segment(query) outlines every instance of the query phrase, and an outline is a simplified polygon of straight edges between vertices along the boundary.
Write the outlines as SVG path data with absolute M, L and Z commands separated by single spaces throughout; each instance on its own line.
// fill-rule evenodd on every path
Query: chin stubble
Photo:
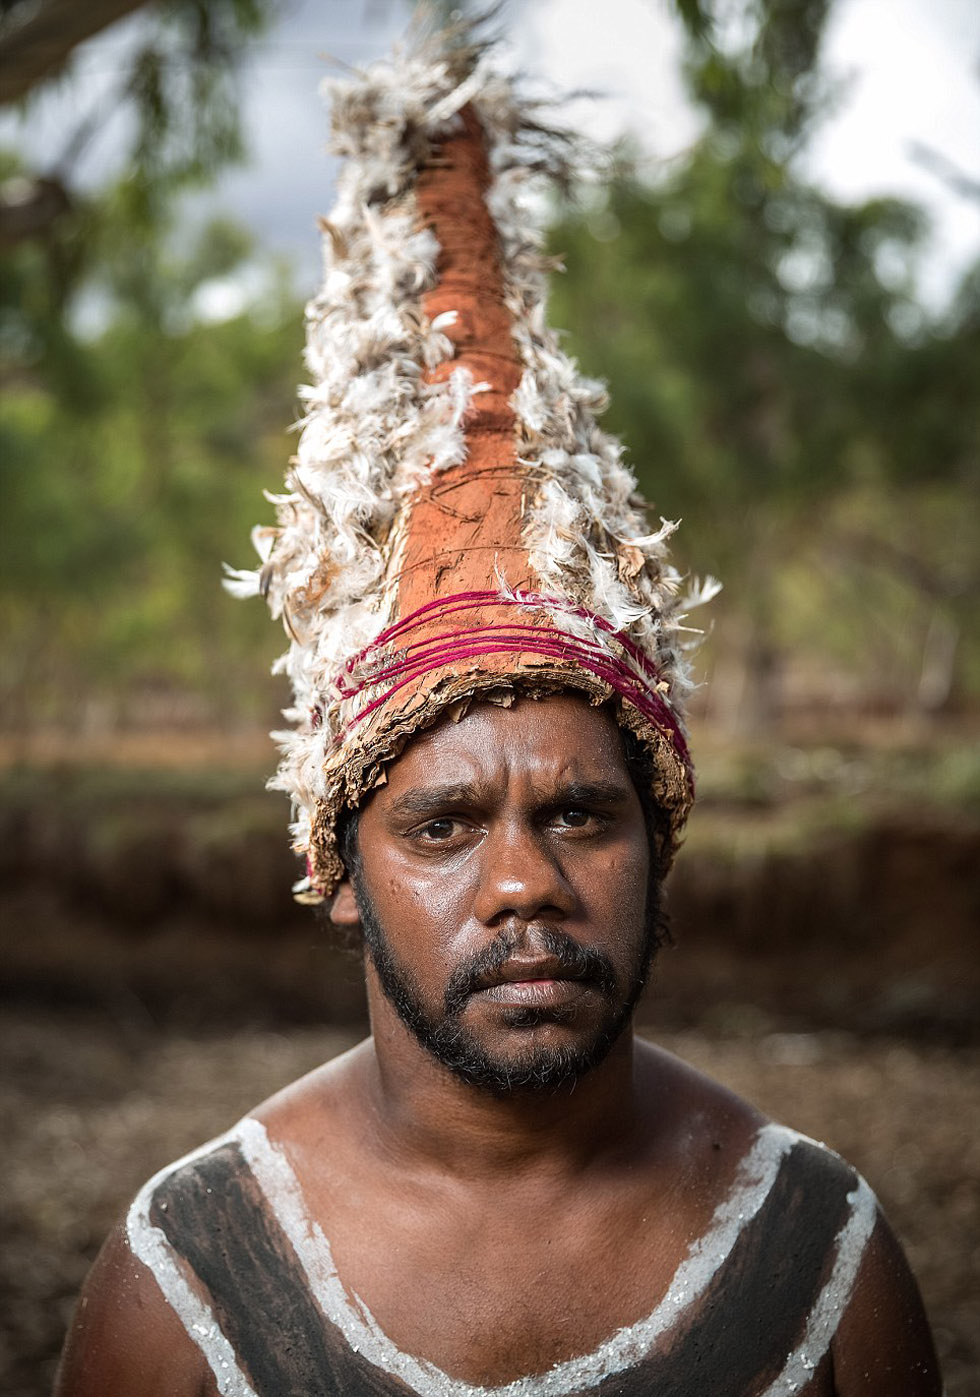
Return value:
M 393 956 L 390 941 L 360 880 L 354 880 L 365 945 L 377 972 L 383 992 L 419 1043 L 463 1082 L 499 1095 L 559 1090 L 570 1087 L 601 1063 L 627 1026 L 648 979 L 655 951 L 664 939 L 666 928 L 658 885 L 652 878 L 647 901 L 645 934 L 621 999 L 612 961 L 595 947 L 582 947 L 558 929 L 543 927 L 535 930 L 535 941 L 560 962 L 567 976 L 589 984 L 606 1002 L 609 1011 L 591 1039 L 569 1047 L 532 1046 L 510 1057 L 498 1057 L 481 1045 L 462 1020 L 471 995 L 513 954 L 519 938 L 503 931 L 475 957 L 456 968 L 448 981 L 440 1016 L 428 1013 L 413 975 Z M 515 1007 L 503 1016 L 508 1028 L 527 1031 L 547 1023 L 571 1022 L 575 1008 Z

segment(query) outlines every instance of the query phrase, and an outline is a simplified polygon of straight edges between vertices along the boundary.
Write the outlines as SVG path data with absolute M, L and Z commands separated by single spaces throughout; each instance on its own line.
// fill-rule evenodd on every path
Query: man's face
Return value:
M 626 764 L 620 734 L 611 717 L 574 696 L 520 701 L 508 709 L 488 704 L 475 705 L 459 723 L 447 721 L 416 739 L 389 770 L 388 779 L 363 809 L 358 826 L 359 869 L 355 890 L 367 951 L 384 994 L 419 1042 L 464 1080 L 499 1092 L 551 1088 L 574 1081 L 602 1059 L 626 1027 L 646 977 L 658 930 L 656 884 L 650 877 L 650 852 L 642 809 Z

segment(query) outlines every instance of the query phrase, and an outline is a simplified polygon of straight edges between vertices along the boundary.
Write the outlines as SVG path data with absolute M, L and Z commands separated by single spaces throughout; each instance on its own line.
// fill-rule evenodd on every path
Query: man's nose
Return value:
M 541 832 L 528 822 L 514 821 L 491 829 L 483 842 L 479 886 L 474 904 L 474 914 L 485 925 L 496 925 L 510 916 L 526 922 L 542 919 L 566 918 L 574 909 L 575 897 L 554 850 L 550 849 Z

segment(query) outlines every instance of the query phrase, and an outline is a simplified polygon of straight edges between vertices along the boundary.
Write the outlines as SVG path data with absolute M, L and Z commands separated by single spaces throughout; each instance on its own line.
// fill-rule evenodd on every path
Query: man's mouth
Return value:
M 473 993 L 472 998 L 489 1001 L 501 1006 L 551 1008 L 568 1007 L 585 996 L 591 987 L 581 980 L 543 979 L 505 982 Z
M 579 945 L 563 932 L 549 927 L 535 927 L 531 933 L 518 939 L 502 933 L 471 960 L 458 967 L 450 979 L 445 996 L 445 1014 L 451 1018 L 462 1014 L 469 1003 L 484 1001 L 516 1008 L 569 1009 L 585 996 L 595 992 L 610 999 L 616 992 L 615 974 L 609 958 L 595 948 Z
M 482 976 L 472 991 L 473 995 L 502 1005 L 541 1006 L 567 1005 L 587 992 L 590 987 L 588 980 L 581 972 L 567 966 L 558 957 L 546 956 L 532 959 L 514 958 Z

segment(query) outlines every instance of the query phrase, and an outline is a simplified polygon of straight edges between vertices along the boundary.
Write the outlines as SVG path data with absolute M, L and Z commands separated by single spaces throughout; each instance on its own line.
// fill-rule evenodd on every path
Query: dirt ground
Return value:
M 5 1181 L 0 1202 L 3 1247 L 0 1280 L 0 1387 L 8 1397 L 40 1397 L 50 1391 L 58 1351 L 78 1287 L 108 1228 L 143 1179 L 166 1162 L 225 1128 L 263 1096 L 354 1041 L 351 1033 L 308 1028 L 276 1032 L 236 1029 L 204 1036 L 161 1029 L 135 1011 L 116 1020 L 20 1007 L 0 1018 L 0 1057 L 6 1069 L 0 1092 L 0 1168 Z M 692 1031 L 657 1035 L 662 1044 L 752 1099 L 773 1115 L 835 1147 L 865 1173 L 880 1195 L 920 1280 L 944 1366 L 948 1397 L 966 1397 L 980 1386 L 980 1142 L 976 1128 L 980 1105 L 980 1050 L 822 1033 L 733 1036 Z

